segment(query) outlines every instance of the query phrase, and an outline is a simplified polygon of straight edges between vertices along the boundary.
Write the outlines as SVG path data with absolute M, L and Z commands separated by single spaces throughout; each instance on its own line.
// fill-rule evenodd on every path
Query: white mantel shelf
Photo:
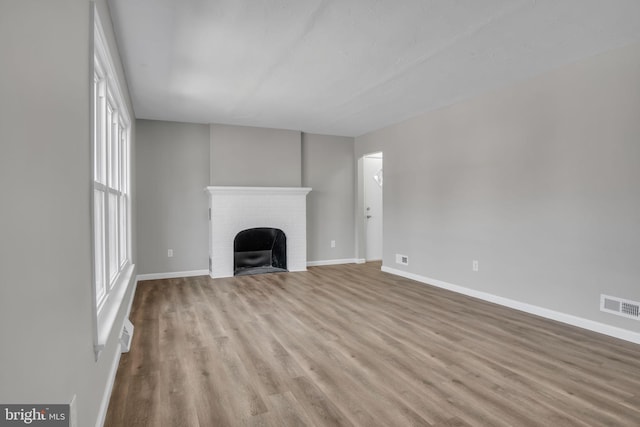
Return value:
M 211 278 L 232 277 L 234 269 L 233 244 L 235 236 L 241 231 L 252 228 L 269 227 L 281 229 L 285 233 L 287 241 L 287 266 L 289 271 L 306 271 L 306 195 L 313 189 L 305 187 L 251 187 L 229 186 L 210 186 L 205 189 L 209 196 L 209 207 L 210 211 L 209 232 L 210 274 Z
M 253 187 L 231 186 L 210 186 L 206 187 L 206 191 L 213 195 L 216 194 L 237 194 L 241 195 L 262 194 L 287 194 L 294 195 L 292 194 L 306 195 L 313 189 L 306 187 Z

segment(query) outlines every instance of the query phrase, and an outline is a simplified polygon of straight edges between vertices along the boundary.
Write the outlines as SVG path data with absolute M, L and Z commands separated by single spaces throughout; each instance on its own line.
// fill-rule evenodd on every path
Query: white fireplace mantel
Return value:
M 287 241 L 287 265 L 289 271 L 306 271 L 306 196 L 312 189 L 305 187 L 250 187 L 212 186 L 205 189 L 209 194 L 209 207 L 210 211 L 209 234 L 210 272 L 211 278 L 228 277 L 233 276 L 233 242 L 236 234 L 248 228 L 266 227 L 279 228 L 285 233 Z
M 205 189 L 212 195 L 223 195 L 227 194 L 236 195 L 301 195 L 305 196 L 313 189 L 306 187 L 251 187 L 229 186 L 210 186 Z

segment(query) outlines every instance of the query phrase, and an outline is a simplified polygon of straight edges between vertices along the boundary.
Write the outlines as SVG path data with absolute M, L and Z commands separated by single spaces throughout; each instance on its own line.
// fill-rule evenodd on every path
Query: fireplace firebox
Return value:
M 282 272 L 287 272 L 286 247 L 286 238 L 285 234 L 281 229 L 261 227 L 244 230 L 238 233 L 234 240 L 234 276 Z

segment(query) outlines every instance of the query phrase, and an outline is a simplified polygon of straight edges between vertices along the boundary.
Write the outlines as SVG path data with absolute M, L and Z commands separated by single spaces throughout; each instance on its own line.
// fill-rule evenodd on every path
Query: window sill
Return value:
M 107 299 L 104 303 L 97 315 L 97 328 L 96 341 L 94 346 L 95 357 L 97 361 L 104 348 L 116 322 L 117 316 L 132 281 L 134 269 L 134 265 L 130 264 L 121 273 L 113 289 L 109 294 Z

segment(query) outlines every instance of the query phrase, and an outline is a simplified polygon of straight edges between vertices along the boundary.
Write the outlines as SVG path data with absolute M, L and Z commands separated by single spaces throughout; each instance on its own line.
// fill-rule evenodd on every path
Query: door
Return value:
M 365 257 L 367 261 L 382 260 L 382 242 L 383 206 L 382 202 L 383 192 L 382 153 L 375 153 L 364 157 L 363 167 L 364 179 L 364 207 L 366 236 Z

